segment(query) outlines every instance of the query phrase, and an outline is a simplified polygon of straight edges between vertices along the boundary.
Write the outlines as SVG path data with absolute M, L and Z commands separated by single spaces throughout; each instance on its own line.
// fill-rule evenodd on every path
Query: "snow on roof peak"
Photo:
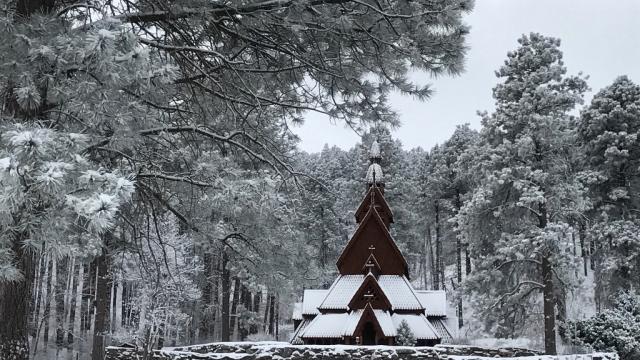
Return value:
M 377 159 L 381 158 L 381 155 L 380 146 L 377 140 L 374 140 L 371 146 L 370 151 L 370 158 L 373 159 Z
M 371 163 L 367 171 L 367 177 L 366 175 L 367 183 L 372 184 L 374 183 L 374 178 L 376 184 L 379 184 L 384 182 L 384 175 L 382 169 L 380 165 L 376 163 Z

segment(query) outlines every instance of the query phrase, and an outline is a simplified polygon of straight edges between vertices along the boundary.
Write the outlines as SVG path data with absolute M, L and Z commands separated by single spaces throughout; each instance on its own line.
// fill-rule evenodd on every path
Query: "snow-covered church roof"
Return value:
M 424 315 L 404 314 L 394 314 L 390 317 L 392 317 L 393 322 L 396 329 L 400 326 L 400 323 L 404 320 L 408 323 L 409 327 L 414 335 L 415 339 L 421 339 L 432 340 L 440 338 L 439 334 L 436 330 Z
M 389 300 L 393 310 L 421 310 L 425 308 L 414 291 L 406 277 L 399 275 L 380 275 L 377 280 L 380 287 Z M 349 310 L 348 305 L 357 291 L 360 287 L 365 279 L 365 275 L 340 275 L 334 282 L 329 290 L 324 290 L 326 295 L 318 304 L 317 308 L 323 310 Z M 312 297 L 307 300 L 307 292 L 310 290 L 306 290 L 303 300 L 303 306 L 306 315 L 307 308 L 317 301 L 316 294 L 311 294 Z
M 333 313 L 321 314 L 317 316 L 303 329 L 297 335 L 302 338 L 339 338 L 345 336 L 353 336 L 360 320 L 367 309 L 360 309 L 345 313 Z M 395 337 L 397 333 L 397 329 L 403 320 L 407 322 L 415 338 L 429 340 L 439 339 L 440 337 L 437 331 L 424 315 L 420 314 L 391 314 L 386 310 L 373 309 L 373 313 L 385 337 Z
M 426 315 L 429 316 L 440 316 L 442 317 L 447 316 L 447 311 L 446 294 L 444 290 L 417 290 L 416 294 L 421 304 L 424 306 Z
M 349 336 L 354 333 L 359 319 L 359 315 L 356 311 L 351 313 L 331 313 L 318 315 L 297 335 L 302 338 L 338 338 L 344 336 Z
M 384 175 L 382 169 L 380 165 L 376 163 L 371 163 L 367 171 L 366 179 L 368 184 L 373 184 L 375 179 L 376 184 L 384 183 Z
M 303 294 L 302 315 L 315 315 L 320 313 L 318 309 L 320 305 L 325 298 L 328 290 L 316 289 L 306 289 Z
M 378 281 L 385 294 L 389 299 L 393 307 L 393 310 L 420 310 L 424 308 L 406 277 L 397 275 L 380 275 Z
M 327 292 L 326 296 L 318 307 L 321 309 L 331 309 L 335 310 L 339 309 L 346 310 L 350 301 L 364 280 L 365 275 L 340 275 L 334 282 Z

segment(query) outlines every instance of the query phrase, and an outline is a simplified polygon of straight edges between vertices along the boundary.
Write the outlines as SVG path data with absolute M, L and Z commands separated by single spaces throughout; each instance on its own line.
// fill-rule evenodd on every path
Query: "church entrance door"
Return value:
M 363 341 L 363 345 L 376 345 L 376 333 L 375 328 L 372 322 L 366 322 L 364 326 L 362 335 Z

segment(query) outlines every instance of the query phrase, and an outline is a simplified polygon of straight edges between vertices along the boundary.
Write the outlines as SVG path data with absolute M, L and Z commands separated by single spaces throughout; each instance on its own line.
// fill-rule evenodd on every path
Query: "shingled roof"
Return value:
M 418 290 L 415 292 L 420 302 L 425 309 L 425 314 L 428 316 L 439 316 L 443 317 L 447 316 L 447 312 L 446 293 L 444 290 Z
M 302 311 L 302 315 L 315 315 L 319 314 L 318 308 L 326 296 L 328 290 L 320 289 L 306 289 L 303 296 Z
M 377 280 L 380 287 L 391 304 L 392 310 L 423 310 L 424 308 L 406 277 L 399 275 L 380 275 Z M 365 275 L 340 275 L 334 282 L 327 292 L 324 299 L 318 307 L 321 310 L 349 310 L 348 305 L 357 291 L 361 286 L 365 279 Z

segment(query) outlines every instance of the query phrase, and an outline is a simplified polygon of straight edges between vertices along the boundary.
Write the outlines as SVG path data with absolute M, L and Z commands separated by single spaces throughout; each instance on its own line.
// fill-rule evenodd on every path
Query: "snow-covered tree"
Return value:
M 416 340 L 414 335 L 406 320 L 402 320 L 399 325 L 396 331 L 396 335 L 395 339 L 396 345 L 403 346 L 415 346 Z
M 620 76 L 612 84 L 601 90 L 595 95 L 588 107 L 583 110 L 577 124 L 577 130 L 580 141 L 583 145 L 586 165 L 594 172 L 590 178 L 596 207 L 614 218 L 627 218 L 635 215 L 634 210 L 640 206 L 640 199 L 637 191 L 640 166 L 640 86 L 634 83 L 627 76 Z
M 637 293 L 627 292 L 621 292 L 613 300 L 612 307 L 588 319 L 568 322 L 563 328 L 563 336 L 570 341 L 583 345 L 588 345 L 598 351 L 610 351 L 617 352 L 623 360 L 630 360 L 640 358 L 640 298 Z
M 27 358 L 27 323 L 34 267 L 33 258 L 38 252 L 65 247 L 96 255 L 101 251 L 103 237 L 115 223 L 119 211 L 129 200 L 134 190 L 133 180 L 127 168 L 107 167 L 97 161 L 91 149 L 99 148 L 102 135 L 118 123 L 123 124 L 139 110 L 131 103 L 106 111 L 122 97 L 120 89 L 127 86 L 137 89 L 144 86 L 154 74 L 136 43 L 117 23 L 103 22 L 84 32 L 71 32 L 69 25 L 46 16 L 35 16 L 15 24 L 12 18 L 4 17 L 0 20 L 3 28 L 0 50 L 3 64 L 0 70 L 0 85 L 4 90 L 0 143 L 0 201 L 2 209 L 0 216 L 0 248 L 3 273 L 0 290 L 7 300 L 1 303 L 0 316 L 9 320 L 0 329 L 0 350 L 14 359 Z
M 148 354 L 162 342 L 164 338 L 185 338 L 187 326 L 190 322 L 190 315 L 185 311 L 190 304 L 201 296 L 200 291 L 196 285 L 196 274 L 202 272 L 202 262 L 200 256 L 192 251 L 193 241 L 185 234 L 180 233 L 178 220 L 169 214 L 158 218 L 147 217 L 146 221 L 151 222 L 138 234 L 134 234 L 135 238 L 131 239 L 131 243 L 147 243 L 139 249 L 133 246 L 125 247 L 113 254 L 114 262 L 114 277 L 120 278 L 133 292 L 127 308 L 128 312 L 138 314 L 138 323 L 126 327 L 114 336 L 124 342 L 134 341 Z
M 590 239 L 592 252 L 591 257 L 596 273 L 596 300 L 599 307 L 607 300 L 607 294 L 612 294 L 622 289 L 628 289 L 640 284 L 635 270 L 639 264 L 640 255 L 638 246 L 640 239 L 637 234 L 638 212 L 640 208 L 640 129 L 640 87 L 625 76 L 621 76 L 610 85 L 598 92 L 587 107 L 582 111 L 577 123 L 578 138 L 582 146 L 581 164 L 583 168 L 580 175 L 588 186 L 594 207 L 590 213 L 591 227 L 583 232 L 584 237 Z
M 560 299 L 559 294 L 572 283 L 566 275 L 574 263 L 570 251 L 567 218 L 588 208 L 583 196 L 584 189 L 571 173 L 567 159 L 575 142 L 570 131 L 570 113 L 581 100 L 587 85 L 581 77 L 566 75 L 559 40 L 533 33 L 519 39 L 519 48 L 509 53 L 504 65 L 495 73 L 502 80 L 493 90 L 497 109 L 491 114 L 483 114 L 480 153 L 475 172 L 483 175 L 479 185 L 461 211 L 460 224 L 473 234 L 472 230 L 485 220 L 484 227 L 492 222 L 496 224 L 491 236 L 476 240 L 471 246 L 481 255 L 475 265 L 478 270 L 466 282 L 469 290 L 476 295 L 487 316 L 496 320 L 533 315 L 526 303 L 531 303 L 534 295 L 541 294 L 544 317 L 545 351 L 550 354 L 556 353 L 556 302 Z

